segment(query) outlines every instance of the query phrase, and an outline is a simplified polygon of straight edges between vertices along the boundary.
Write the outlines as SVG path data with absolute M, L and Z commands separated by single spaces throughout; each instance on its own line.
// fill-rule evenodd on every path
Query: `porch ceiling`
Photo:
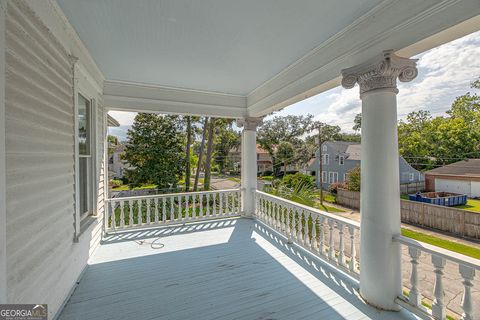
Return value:
M 337 85 L 340 70 L 363 61 L 386 49 L 404 50 L 404 54 L 411 55 L 475 30 L 480 26 L 479 18 L 442 37 L 417 45 L 420 41 L 480 14 L 479 0 L 427 0 L 423 1 L 409 0 L 402 1 L 382 0 L 301 0 L 297 1 L 281 0 L 237 0 L 205 1 L 184 0 L 168 1 L 142 0 L 111 0 L 95 1 L 57 0 L 62 10 L 86 46 L 107 80 L 105 84 L 105 102 L 111 107 L 118 109 L 203 113 L 225 116 L 255 116 L 264 114 Z

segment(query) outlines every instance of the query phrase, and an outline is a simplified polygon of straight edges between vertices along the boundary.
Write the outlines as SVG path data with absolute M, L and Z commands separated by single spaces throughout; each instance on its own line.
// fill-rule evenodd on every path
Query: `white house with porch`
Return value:
M 480 319 L 478 281 L 479 261 L 400 236 L 399 172 L 397 138 L 396 81 L 412 81 L 417 74 L 414 55 L 480 29 L 480 4 L 478 0 L 404 0 L 246 1 L 61 0 L 0 0 L 0 303 L 47 303 L 50 319 L 241 319 L 264 318 L 287 319 L 409 319 L 415 317 L 444 319 L 455 301 L 462 319 Z M 362 101 L 362 175 L 361 224 L 310 208 L 256 190 L 256 129 L 264 115 L 339 85 L 349 89 L 358 84 Z M 107 175 L 106 135 L 108 110 L 185 114 L 237 118 L 242 126 L 242 189 L 114 199 L 109 199 L 105 186 Z M 463 289 L 457 300 L 445 298 L 445 288 L 455 280 Z M 432 267 L 424 276 L 433 280 L 428 289 L 419 279 L 418 265 L 424 261 Z M 458 277 L 444 282 L 444 269 L 453 264 Z M 430 309 L 422 306 L 422 297 L 431 294 Z M 402 252 L 407 255 L 409 269 L 401 269 Z

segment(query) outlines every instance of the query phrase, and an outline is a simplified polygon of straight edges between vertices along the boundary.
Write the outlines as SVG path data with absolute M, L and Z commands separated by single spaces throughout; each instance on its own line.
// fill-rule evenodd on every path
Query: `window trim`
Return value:
M 90 86 L 86 77 L 78 77 L 77 74 L 80 70 L 76 64 L 75 68 L 73 98 L 74 108 L 74 167 L 75 165 L 74 173 L 74 195 L 75 202 L 74 221 L 74 242 L 78 244 L 80 235 L 98 218 L 98 203 L 97 203 L 99 175 L 98 169 L 99 153 L 98 155 L 97 144 L 98 134 L 97 130 L 98 122 L 98 107 L 97 102 L 94 97 L 96 97 L 96 91 Z M 88 194 L 88 201 L 91 208 L 89 214 L 82 216 L 80 209 L 80 156 L 78 130 L 79 132 L 78 111 L 79 95 L 83 96 L 90 104 L 90 128 L 91 132 L 90 137 L 90 168 L 88 173 L 90 180 L 88 183 L 89 187 Z
M 345 159 L 343 155 L 340 155 L 339 158 L 339 165 L 344 165 L 344 163 Z

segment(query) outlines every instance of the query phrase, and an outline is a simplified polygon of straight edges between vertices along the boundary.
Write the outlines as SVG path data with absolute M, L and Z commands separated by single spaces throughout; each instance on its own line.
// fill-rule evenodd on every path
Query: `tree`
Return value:
M 184 141 L 178 116 L 167 116 L 143 113 L 138 113 L 135 118 L 132 126 L 127 133 L 127 142 L 125 150 L 124 158 L 132 167 L 126 170 L 126 175 L 132 188 L 145 183 L 151 183 L 155 184 L 162 189 L 169 187 L 176 187 L 179 176 L 181 176 L 185 167 L 185 160 L 183 156 Z
M 192 126 L 191 122 L 192 122 L 191 116 L 186 116 L 186 135 L 185 162 L 185 190 L 187 193 L 190 189 L 190 179 L 191 175 L 190 158 L 192 131 Z
M 290 142 L 284 141 L 282 141 L 278 146 L 276 152 L 276 156 L 282 163 L 283 161 L 284 169 L 284 177 L 287 173 L 287 167 L 289 162 L 293 160 L 294 154 L 294 150 L 293 146 Z
M 207 149 L 205 163 L 204 189 L 205 190 L 210 190 L 211 174 L 211 164 L 213 152 L 213 146 L 215 130 L 216 119 L 211 117 L 210 122 L 208 128 L 208 136 Z
M 208 124 L 209 118 L 205 116 L 202 132 L 202 138 L 199 151 L 198 158 L 197 167 L 196 171 L 194 184 L 193 191 L 197 191 L 198 187 L 199 179 L 203 158 L 204 149 L 206 138 L 208 128 Z
M 329 141 L 338 137 L 341 130 L 339 126 L 333 126 L 319 121 L 315 121 L 311 126 L 311 130 L 318 130 L 318 138 L 317 138 L 319 154 L 319 169 L 320 191 L 320 202 L 322 206 L 323 204 L 323 162 L 322 147 L 325 142 Z
M 301 136 L 308 132 L 312 121 L 313 115 L 303 115 L 297 116 L 293 115 L 289 115 L 284 117 L 280 116 L 277 116 L 269 120 L 264 121 L 262 125 L 259 128 L 257 134 L 257 142 L 262 148 L 268 152 L 272 160 L 274 167 L 277 167 L 276 153 L 275 149 L 282 141 L 289 142 L 294 145 L 298 144 Z
M 356 132 L 360 131 L 361 127 L 362 118 L 362 114 L 361 113 L 357 113 L 354 119 L 354 126 L 351 128 Z
M 227 119 L 217 119 L 215 131 L 216 129 L 214 148 L 214 162 L 219 165 L 220 172 L 224 173 L 228 161 L 228 157 L 231 150 L 239 147 L 241 143 L 240 133 L 234 130 L 232 127 L 233 120 Z

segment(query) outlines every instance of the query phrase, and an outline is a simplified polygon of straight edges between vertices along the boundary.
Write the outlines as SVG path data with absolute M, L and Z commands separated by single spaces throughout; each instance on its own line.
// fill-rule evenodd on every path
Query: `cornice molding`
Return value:
M 392 50 L 388 50 L 368 61 L 357 66 L 342 70 L 342 86 L 347 89 L 352 89 L 357 82 L 360 87 L 360 95 L 378 89 L 393 89 L 396 93 L 398 92 L 396 83 L 397 78 L 403 82 L 408 82 L 414 79 L 418 75 L 418 71 L 416 67 L 416 63 L 417 59 L 412 59 L 396 56 Z

